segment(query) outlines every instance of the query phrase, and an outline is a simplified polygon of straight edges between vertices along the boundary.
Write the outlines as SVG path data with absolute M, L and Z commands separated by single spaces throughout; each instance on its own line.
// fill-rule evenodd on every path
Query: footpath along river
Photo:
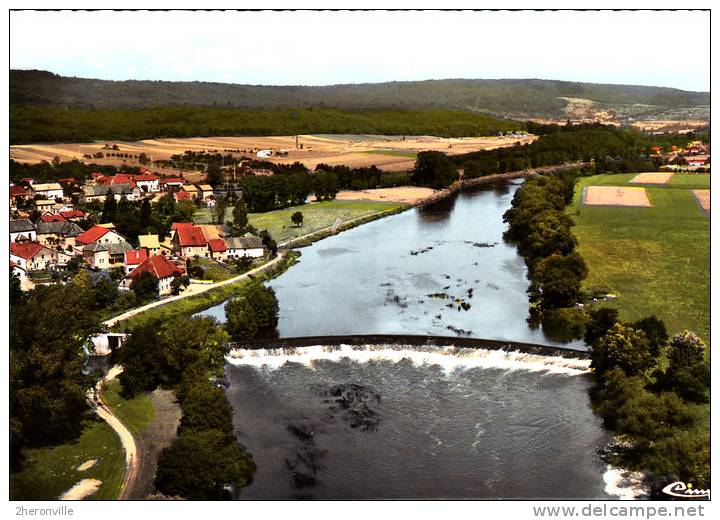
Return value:
M 612 438 L 591 410 L 587 390 L 590 383 L 587 360 L 566 360 L 488 351 L 455 351 L 438 347 L 389 346 L 343 347 L 341 355 L 319 344 L 292 350 L 234 351 L 226 364 L 227 394 L 233 409 L 238 438 L 254 456 L 258 467 L 253 483 L 239 493 L 238 499 L 343 498 L 609 498 L 619 494 L 616 477 L 596 453 Z M 581 342 L 562 343 L 527 322 L 528 310 L 526 267 L 513 246 L 503 243 L 503 215 L 520 183 L 508 182 L 466 190 L 446 200 L 364 225 L 304 248 L 300 263 L 270 283 L 280 300 L 279 337 L 355 334 L 401 334 L 460 335 L 585 349 Z M 222 305 L 202 313 L 224 319 Z

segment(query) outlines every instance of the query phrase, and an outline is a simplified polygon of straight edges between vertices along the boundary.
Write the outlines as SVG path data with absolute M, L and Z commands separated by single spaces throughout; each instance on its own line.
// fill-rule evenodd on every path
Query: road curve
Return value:
M 102 399 L 102 389 L 105 384 L 114 379 L 124 370 L 121 365 L 115 365 L 108 372 L 93 388 L 88 391 L 88 400 L 95 411 L 116 433 L 120 439 L 125 455 L 125 469 L 118 498 L 122 500 L 127 499 L 134 486 L 140 470 L 141 461 L 135 440 L 132 434 L 105 403 Z

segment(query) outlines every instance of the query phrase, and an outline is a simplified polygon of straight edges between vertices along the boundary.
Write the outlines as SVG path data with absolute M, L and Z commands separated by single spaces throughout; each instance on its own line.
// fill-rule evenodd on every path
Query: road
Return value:
M 102 399 L 102 390 L 103 386 L 117 377 L 124 369 L 119 365 L 115 365 L 108 372 L 92 389 L 88 391 L 88 400 L 95 411 L 117 434 L 121 442 L 125 456 L 125 470 L 118 498 L 122 500 L 127 499 L 134 486 L 136 480 L 140 470 L 141 460 L 135 439 L 132 434 L 105 403 Z
M 209 291 L 213 289 L 238 282 L 277 264 L 283 259 L 286 253 L 281 250 L 276 258 L 269 262 L 238 276 L 208 285 L 202 284 L 194 284 L 180 294 L 152 302 L 146 305 L 131 310 L 109 319 L 103 322 L 109 329 L 119 322 L 123 321 L 152 308 L 164 305 L 168 303 Z

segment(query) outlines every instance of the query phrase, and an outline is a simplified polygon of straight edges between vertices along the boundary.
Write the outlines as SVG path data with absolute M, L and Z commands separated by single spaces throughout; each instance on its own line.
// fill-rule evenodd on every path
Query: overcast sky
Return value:
M 12 12 L 11 17 L 10 68 L 48 70 L 62 75 L 119 80 L 129 79 L 185 81 L 197 80 L 251 84 L 312 85 L 453 78 L 537 78 L 606 83 L 652 85 L 702 91 L 710 90 L 710 14 L 704 12 L 210 12 Z

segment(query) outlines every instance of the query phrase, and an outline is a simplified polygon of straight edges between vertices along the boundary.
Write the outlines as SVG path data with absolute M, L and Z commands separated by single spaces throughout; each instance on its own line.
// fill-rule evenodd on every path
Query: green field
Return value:
M 670 334 L 686 329 L 696 330 L 708 343 L 710 338 L 710 218 L 703 213 L 695 201 L 689 189 L 710 188 L 710 175 L 675 174 L 669 185 L 647 188 L 653 208 L 596 207 L 580 206 L 581 195 L 584 187 L 592 185 L 626 185 L 635 174 L 601 175 L 579 179 L 573 204 L 567 209 L 574 221 L 573 233 L 579 240 L 579 250 L 590 271 L 584 286 L 587 290 L 598 289 L 615 294 L 618 298 L 604 304 L 620 310 L 622 319 L 630 321 L 653 314 L 664 320 Z
M 10 475 L 10 497 L 15 500 L 54 500 L 81 480 L 86 478 L 99 479 L 102 483 L 97 492 L 87 498 L 98 500 L 117 499 L 125 468 L 124 453 L 119 439 L 114 431 L 103 421 L 93 414 L 86 422 L 85 430 L 76 441 L 57 446 L 24 450 L 25 460 L 23 470 Z M 128 401 L 119 396 L 119 383 L 110 383 L 104 395 L 106 401 L 124 424 L 136 435 L 151 421 L 154 412 L 149 396 L 144 394 Z M 98 462 L 90 469 L 80 472 L 75 468 L 90 459 L 94 459 Z
M 323 229 L 333 226 L 338 218 L 342 222 L 384 211 L 392 210 L 403 207 L 403 204 L 379 201 L 342 201 L 335 200 L 308 204 L 264 213 L 249 214 L 249 223 L 259 230 L 267 229 L 273 238 L 279 243 Z M 196 213 L 195 222 L 199 224 L 212 222 L 211 210 L 205 208 Z M 296 227 L 292 222 L 290 217 L 296 211 L 302 212 L 304 218 L 302 227 Z M 232 207 L 228 207 L 225 220 L 232 220 Z
M 363 151 L 362 153 L 372 154 L 376 154 L 392 156 L 412 158 L 417 158 L 417 152 L 397 150 L 383 149 L 379 149 L 377 150 L 371 150 Z

